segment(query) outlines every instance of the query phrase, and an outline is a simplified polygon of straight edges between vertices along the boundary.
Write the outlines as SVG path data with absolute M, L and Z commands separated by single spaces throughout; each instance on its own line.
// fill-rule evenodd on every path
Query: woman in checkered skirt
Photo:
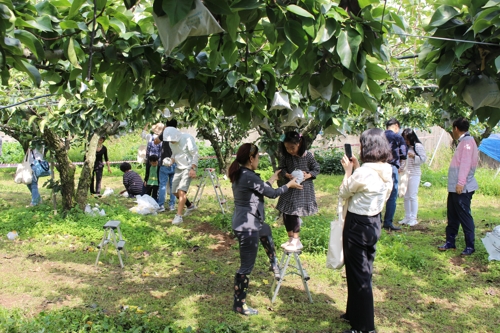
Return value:
M 287 179 L 292 179 L 297 176 L 297 182 L 302 181 L 303 190 L 292 189 L 280 196 L 278 203 L 277 208 L 283 215 L 284 222 L 289 238 L 287 242 L 280 246 L 288 251 L 297 251 L 303 248 L 299 237 L 301 221 L 300 217 L 315 214 L 318 210 L 314 188 L 313 181 L 320 172 L 320 165 L 315 159 L 313 154 L 306 150 L 306 144 L 303 137 L 295 131 L 286 132 L 281 146 L 282 154 L 279 165 L 282 175 Z

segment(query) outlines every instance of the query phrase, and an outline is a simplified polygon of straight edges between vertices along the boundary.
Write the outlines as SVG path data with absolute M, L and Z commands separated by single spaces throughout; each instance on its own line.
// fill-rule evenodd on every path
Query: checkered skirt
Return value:
M 281 158 L 280 161 L 280 167 L 283 171 L 290 174 L 295 170 L 301 170 L 310 173 L 313 177 L 303 182 L 303 189 L 290 189 L 285 193 L 281 195 L 276 208 L 281 212 L 289 215 L 306 216 L 312 215 L 318 212 L 318 207 L 316 201 L 313 179 L 319 174 L 320 170 L 319 163 L 314 158 L 313 153 L 307 152 L 301 157 L 289 155 Z

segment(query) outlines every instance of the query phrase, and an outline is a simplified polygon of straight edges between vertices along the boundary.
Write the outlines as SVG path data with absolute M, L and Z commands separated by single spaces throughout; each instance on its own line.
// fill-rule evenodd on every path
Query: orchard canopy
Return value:
M 412 85 L 435 85 L 432 109 L 440 113 L 450 108 L 471 114 L 471 108 L 463 101 L 463 89 L 481 75 L 487 75 L 496 85 L 500 66 L 499 49 L 500 2 L 496 0 L 444 0 L 428 3 L 410 0 L 397 1 L 357 0 L 202 0 L 203 4 L 224 31 L 214 34 L 188 37 L 166 54 L 153 15 L 168 19 L 172 26 L 185 21 L 199 0 L 158 0 L 154 1 L 80 0 L 21 1 L 0 0 L 0 66 L 3 88 L 2 104 L 7 106 L 10 97 L 22 93 L 12 93 L 14 70 L 28 74 L 33 86 L 50 95 L 54 105 L 49 112 L 25 115 L 43 131 L 47 124 L 67 132 L 90 132 L 107 121 L 127 120 L 130 127 L 158 117 L 158 110 L 181 105 L 191 106 L 187 112 L 195 112 L 198 105 L 207 105 L 223 111 L 225 116 L 234 116 L 244 125 L 259 124 L 273 112 L 284 118 L 291 108 L 303 109 L 306 118 L 314 120 L 321 127 L 340 128 L 347 117 L 374 113 L 397 102 L 401 105 L 408 104 Z M 500 119 L 500 110 L 489 105 L 472 111 L 492 128 Z M 273 101 L 279 93 L 287 97 L 291 107 L 277 108 Z M 419 55 L 418 63 L 395 58 L 409 54 Z M 425 114 L 422 119 L 439 121 Z

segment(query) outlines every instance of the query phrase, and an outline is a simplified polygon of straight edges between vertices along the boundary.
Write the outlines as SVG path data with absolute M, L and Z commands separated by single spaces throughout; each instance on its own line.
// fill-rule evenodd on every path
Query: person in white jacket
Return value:
M 187 133 L 183 133 L 174 127 L 165 127 L 163 134 L 163 140 L 169 142 L 172 151 L 171 162 L 176 164 L 175 172 L 172 184 L 172 191 L 179 200 L 178 204 L 177 213 L 172 222 L 174 224 L 179 224 L 183 222 L 182 213 L 187 199 L 186 195 L 188 191 L 191 181 L 191 179 L 196 177 L 196 172 L 199 158 L 198 149 L 194 137 Z M 197 208 L 192 203 L 191 206 L 187 208 L 186 215 Z
M 350 159 L 345 155 L 341 161 L 346 174 L 340 187 L 339 196 L 348 201 L 342 237 L 345 267 L 348 291 L 346 312 L 340 317 L 350 323 L 352 329 L 342 332 L 344 333 L 375 332 L 374 315 L 374 307 L 372 287 L 372 276 L 376 245 L 381 233 L 381 212 L 392 191 L 392 166 L 388 163 L 392 158 L 391 148 L 383 130 L 379 129 L 369 129 L 362 133 L 360 140 L 360 159 L 364 162 L 361 166 L 355 156 Z
M 406 164 L 404 168 L 408 175 L 408 183 L 406 192 L 404 198 L 405 217 L 398 223 L 412 226 L 418 224 L 417 216 L 418 210 L 418 191 L 420 183 L 421 175 L 422 174 L 420 165 L 426 161 L 426 155 L 424 147 L 414 131 L 407 127 L 403 132 L 402 135 L 405 140 L 408 150 Z

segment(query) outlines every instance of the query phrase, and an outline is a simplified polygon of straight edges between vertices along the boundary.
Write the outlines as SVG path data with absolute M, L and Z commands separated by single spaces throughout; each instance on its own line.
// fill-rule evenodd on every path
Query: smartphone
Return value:
M 350 159 L 348 160 L 352 160 L 352 152 L 351 145 L 349 144 L 345 144 L 344 146 L 345 150 L 345 155 Z

